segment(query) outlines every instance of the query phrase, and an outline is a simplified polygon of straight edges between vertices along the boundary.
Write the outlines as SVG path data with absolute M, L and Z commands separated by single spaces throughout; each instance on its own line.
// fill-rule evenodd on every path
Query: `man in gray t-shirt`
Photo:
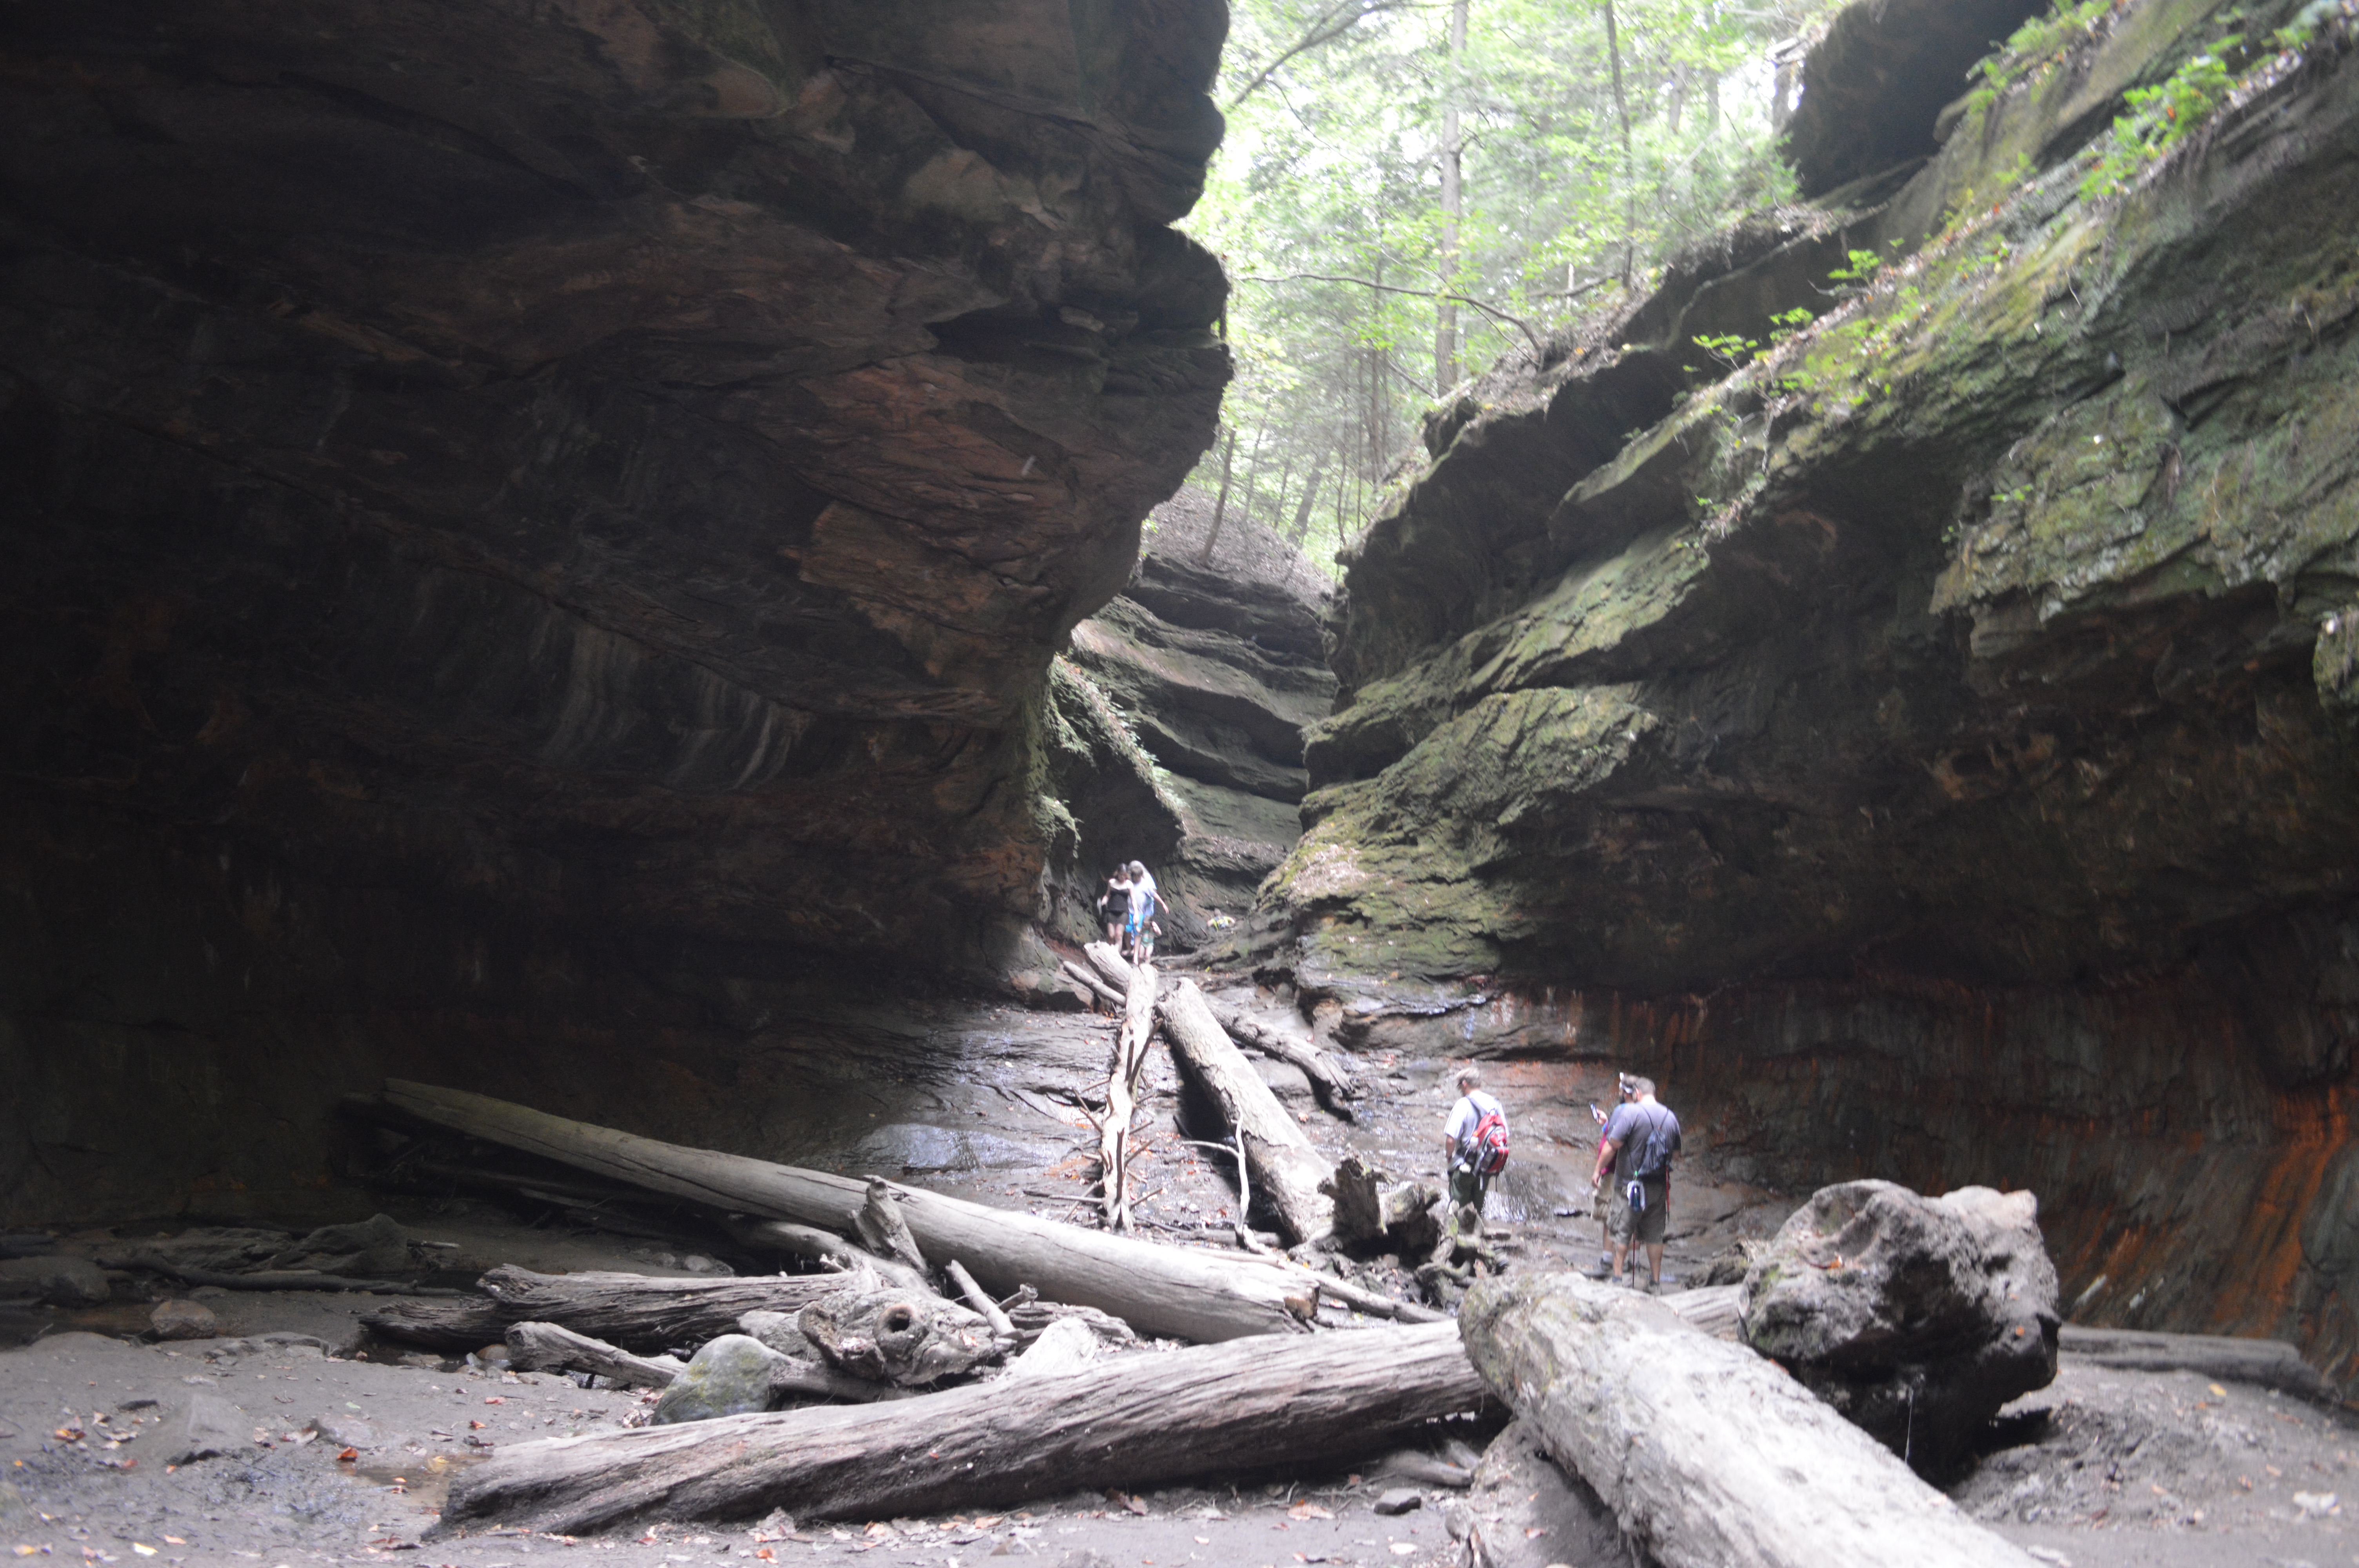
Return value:
M 1668 1221 L 1668 1180 L 1670 1164 L 1682 1145 L 1678 1118 L 1656 1101 L 1654 1082 L 1638 1076 L 1630 1081 L 1633 1098 L 1614 1110 L 1601 1136 L 1592 1186 L 1602 1187 L 1610 1170 L 1614 1186 L 1607 1197 L 1609 1231 L 1613 1240 L 1613 1282 L 1624 1283 L 1629 1250 L 1635 1242 L 1647 1249 L 1652 1289 L 1660 1286 L 1662 1253 Z
M 1505 1115 L 1498 1100 L 1482 1089 L 1480 1073 L 1470 1067 L 1461 1073 L 1456 1080 L 1460 1094 L 1446 1119 L 1442 1139 L 1445 1175 L 1453 1206 L 1473 1206 L 1480 1215 L 1492 1179 L 1474 1169 L 1474 1133 L 1485 1116 Z

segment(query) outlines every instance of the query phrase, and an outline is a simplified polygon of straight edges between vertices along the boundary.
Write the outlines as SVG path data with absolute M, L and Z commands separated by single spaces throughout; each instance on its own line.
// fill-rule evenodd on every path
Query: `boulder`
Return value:
M 0 1260 L 0 1299 L 35 1299 L 65 1307 L 103 1303 L 109 1299 L 110 1290 L 103 1273 L 97 1265 L 83 1258 L 51 1255 Z
M 322 1439 L 338 1446 L 364 1450 L 380 1446 L 380 1437 L 371 1422 L 356 1415 L 331 1412 L 315 1418 L 305 1428 Z
M 1970 1187 L 1931 1199 L 1888 1182 L 1860 1181 L 1823 1188 L 1788 1219 L 1750 1268 L 1739 1303 L 1745 1341 L 1926 1475 L 1944 1474 L 1964 1456 L 1984 1425 L 2008 1400 L 2050 1383 L 2056 1372 L 2060 1326 L 2057 1275 L 2041 1241 L 2034 1195 Z
M 661 1396 L 651 1419 L 653 1424 L 669 1424 L 766 1411 L 772 1405 L 772 1371 L 789 1359 L 747 1335 L 723 1335 L 705 1344 Z
M 216 1314 L 201 1303 L 179 1299 L 171 1299 L 158 1303 L 150 1313 L 150 1330 L 158 1339 L 178 1340 L 219 1337 L 222 1326 Z
M 738 1320 L 741 1332 L 778 1353 L 802 1360 L 819 1360 L 819 1351 L 796 1325 L 796 1314 L 783 1312 L 756 1310 L 743 1314 Z

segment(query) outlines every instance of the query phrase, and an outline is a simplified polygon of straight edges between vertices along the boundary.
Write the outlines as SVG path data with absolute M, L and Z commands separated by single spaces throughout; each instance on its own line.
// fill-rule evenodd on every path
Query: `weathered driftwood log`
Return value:
M 461 1297 L 464 1292 L 386 1279 L 352 1277 L 310 1271 L 219 1271 L 180 1265 L 153 1252 L 134 1252 L 110 1255 L 109 1266 L 163 1273 L 192 1286 L 210 1286 L 245 1291 L 335 1291 L 407 1296 Z
M 1004 1380 L 853 1411 L 821 1408 L 506 1447 L 454 1482 L 438 1531 L 492 1525 L 572 1534 L 638 1518 L 740 1518 L 782 1508 L 799 1518 L 875 1519 L 1006 1504 L 1077 1489 L 1125 1486 L 1373 1453 L 1422 1422 L 1484 1404 L 1484 1390 L 1450 1325 L 1439 1325 L 1281 1341 L 1269 1339 L 1114 1359 L 1065 1376 L 1013 1385 Z
M 1110 1230 L 1130 1230 L 1128 1165 L 1131 1126 L 1136 1109 L 1137 1093 L 1154 1030 L 1158 976 L 1152 964 L 1134 967 L 1125 1003 L 1125 1013 L 1109 1063 L 1108 1075 L 1103 1097 L 1104 1110 L 1099 1121 L 1102 1201 Z
M 1287 1062 L 1301 1070 L 1312 1084 L 1320 1100 L 1326 1108 L 1348 1120 L 1353 1119 L 1347 1101 L 1359 1098 L 1359 1087 L 1348 1065 L 1332 1054 L 1290 1038 L 1237 1008 L 1209 1004 L 1218 1023 L 1232 1038 L 1272 1058 Z
M 900 1210 L 899 1191 L 878 1177 L 868 1179 L 864 1204 L 855 1217 L 855 1227 L 868 1250 L 897 1263 L 924 1279 L 927 1263 Z
M 1356 1246 L 1379 1239 L 1385 1233 L 1384 1206 L 1380 1188 L 1381 1173 L 1355 1152 L 1345 1155 L 1320 1188 L 1332 1204 L 1332 1233 L 1337 1240 L 1348 1246 Z
M 1119 1012 L 1125 1005 L 1125 995 L 1089 968 L 1070 959 L 1060 961 L 1060 969 L 1069 979 L 1090 993 L 1098 1001 Z
M 848 1272 L 865 1267 L 874 1270 L 884 1282 L 909 1289 L 927 1289 L 925 1271 L 872 1252 L 830 1231 L 781 1220 L 734 1220 L 727 1222 L 728 1231 L 742 1245 L 812 1260 Z
M 1539 1432 L 1554 1459 L 1594 1488 L 1635 1541 L 1667 1568 L 1822 1568 L 1829 1563 L 1908 1563 L 1913 1568 L 2034 1568 L 2027 1554 L 1971 1520 L 1888 1451 L 1756 1353 L 1696 1332 L 1657 1301 L 1566 1273 L 1482 1281 L 1469 1293 L 1459 1321 L 1469 1354 L 1488 1384 Z
M 1098 1307 L 1152 1335 L 1208 1343 L 1252 1335 L 1298 1330 L 1283 1303 L 1290 1287 L 1267 1265 L 1229 1261 L 1130 1238 L 1114 1236 L 903 1187 L 902 1215 L 929 1262 L 961 1259 L 986 1288 L 1006 1296 L 1027 1282 L 1049 1299 Z M 388 1079 L 387 1102 L 421 1119 L 726 1211 L 754 1213 L 848 1232 L 866 1196 L 862 1182 L 755 1159 L 683 1147 L 570 1120 L 468 1092 Z
M 1126 998 L 1129 987 L 1134 977 L 1134 968 L 1113 946 L 1103 942 L 1092 942 L 1084 946 L 1084 954 L 1091 965 L 1113 989 Z
M 579 1370 L 603 1376 L 615 1383 L 634 1387 L 666 1388 L 685 1369 L 686 1364 L 673 1356 L 640 1357 L 613 1345 L 549 1323 L 523 1322 L 509 1325 L 505 1334 L 511 1367 L 516 1370 Z
M 967 1303 L 991 1327 L 995 1336 L 1012 1345 L 1017 1336 L 1015 1326 L 1007 1314 L 979 1284 L 961 1262 L 954 1259 L 945 1262 L 944 1273 Z
M 1733 1285 L 1707 1286 L 1672 1293 L 1659 1298 L 1670 1311 L 1701 1331 L 1719 1339 L 1736 1341 L 1742 1338 L 1742 1322 L 1739 1313 L 1740 1286 Z
M 2209 1336 L 2171 1334 L 2064 1325 L 2060 1337 L 2062 1355 L 2114 1368 L 2159 1371 L 2188 1370 L 2218 1379 L 2247 1382 L 2312 1399 L 2337 1398 L 2336 1386 L 2301 1358 L 2298 1347 L 2285 1341 Z
M 1300 1243 L 1329 1233 L 1333 1226 L 1332 1203 L 1320 1189 L 1332 1179 L 1333 1169 L 1217 1023 L 1194 983 L 1182 979 L 1160 1001 L 1165 1032 L 1181 1065 L 1222 1110 L 1229 1128 L 1242 1133 L 1245 1158 L 1254 1182 L 1266 1197 L 1289 1243 Z
M 1005 1308 L 1020 1346 L 1027 1347 L 1053 1324 L 1069 1319 L 1081 1321 L 1092 1330 L 1103 1345 L 1125 1347 L 1139 1344 L 1139 1336 L 1126 1322 L 1093 1308 L 1060 1303 L 1040 1301 L 1027 1285 Z
M 791 1275 L 713 1278 L 657 1278 L 626 1273 L 589 1271 L 565 1275 L 543 1275 L 505 1265 L 487 1272 L 477 1284 L 484 1297 L 448 1303 L 399 1303 L 380 1313 L 364 1314 L 365 1325 L 391 1337 L 436 1348 L 472 1349 L 502 1337 L 512 1322 L 547 1322 L 636 1350 L 650 1352 L 697 1344 L 735 1330 L 740 1314 L 754 1310 L 798 1311 L 813 1301 L 843 1289 L 842 1275 Z
M 930 1293 L 890 1289 L 865 1274 L 855 1277 L 839 1292 L 804 1307 L 797 1320 L 798 1329 L 834 1367 L 859 1378 L 907 1387 L 921 1387 L 966 1370 L 998 1353 L 1001 1346 L 987 1323 L 976 1313 Z

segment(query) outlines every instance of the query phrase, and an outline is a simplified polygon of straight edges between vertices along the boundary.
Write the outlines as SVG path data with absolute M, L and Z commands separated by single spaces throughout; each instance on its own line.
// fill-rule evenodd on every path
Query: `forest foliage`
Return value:
M 1835 7 L 1830 0 L 1233 0 L 1231 34 L 1217 92 L 1229 129 L 1203 200 L 1184 226 L 1223 258 L 1234 284 L 1225 329 L 1238 365 L 1222 431 L 1192 481 L 1256 515 L 1325 561 L 1365 522 L 1428 406 L 1509 349 L 1638 288 L 1669 254 L 1740 211 L 1791 194 L 1774 139 L 1795 90 L 1799 36 Z

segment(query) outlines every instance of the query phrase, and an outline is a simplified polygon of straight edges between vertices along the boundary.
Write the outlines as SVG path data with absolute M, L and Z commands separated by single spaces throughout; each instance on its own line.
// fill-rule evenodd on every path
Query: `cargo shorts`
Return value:
M 1645 1200 L 1643 1208 L 1634 1210 L 1626 1198 L 1626 1183 L 1612 1182 L 1609 1192 L 1608 1231 L 1616 1244 L 1663 1245 L 1668 1223 L 1668 1178 L 1659 1177 L 1643 1179 L 1640 1184 Z

